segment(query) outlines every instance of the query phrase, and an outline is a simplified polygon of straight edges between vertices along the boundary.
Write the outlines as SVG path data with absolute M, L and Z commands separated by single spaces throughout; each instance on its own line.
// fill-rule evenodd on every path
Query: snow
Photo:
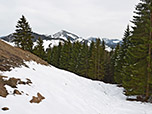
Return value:
M 113 41 L 113 43 L 119 43 L 120 41 L 118 39 L 117 41 Z
M 77 42 L 81 42 L 85 39 L 79 38 L 78 37 L 75 41 L 75 42 L 79 41 Z
M 62 70 L 56 68 L 52 66 L 47 66 L 41 65 L 31 61 L 25 63 L 30 67 L 28 68 L 23 66 L 20 68 L 15 68 L 11 71 L 3 72 L 0 71 L 0 74 L 10 77 L 20 78 L 22 80 L 26 80 L 27 77 L 33 82 L 31 86 L 25 85 L 18 85 L 18 91 L 24 91 L 24 95 L 9 95 L 5 98 L 0 97 L 0 108 L 5 106 L 9 108 L 9 110 L 4 112 L 5 111 L 0 110 L 0 114 L 4 113 L 7 114 L 152 114 L 152 104 L 146 103 L 125 101 L 126 97 L 123 93 L 123 88 L 119 88 L 115 85 L 110 84 L 106 84 L 102 82 L 89 80 L 78 76 L 72 73 Z M 31 103 L 29 102 L 32 98 L 33 95 L 34 97 L 38 91 L 46 98 L 38 104 Z M 8 86 L 6 87 L 10 94 L 15 89 Z M 28 94 L 29 96 L 25 95 Z
M 49 46 L 54 47 L 54 46 L 58 46 L 59 44 L 59 42 L 64 42 L 60 40 L 43 40 L 43 44 L 45 51 L 48 47 L 49 49 Z M 34 42 L 34 46 L 38 45 L 36 44 L 38 43 Z
M 79 38 L 78 37 L 72 34 L 68 33 L 67 35 L 72 38 L 75 39 Z
M 109 52 L 112 51 L 112 48 L 108 47 L 110 46 L 105 45 L 105 50 Z
M 1 40 L 6 43 L 12 46 L 15 46 L 15 43 L 14 42 L 10 42 L 0 39 Z

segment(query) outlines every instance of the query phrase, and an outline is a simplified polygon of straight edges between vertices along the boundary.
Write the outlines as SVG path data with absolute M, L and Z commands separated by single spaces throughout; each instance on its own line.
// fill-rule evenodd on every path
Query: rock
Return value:
M 44 97 L 39 93 L 37 93 L 37 97 L 33 96 L 32 100 L 30 100 L 30 103 L 39 103 L 44 99 L 46 98 Z
M 9 110 L 9 108 L 7 107 L 3 107 L 2 110 L 5 111 Z
M 15 89 L 13 93 L 14 94 L 21 95 L 21 92 L 20 91 Z

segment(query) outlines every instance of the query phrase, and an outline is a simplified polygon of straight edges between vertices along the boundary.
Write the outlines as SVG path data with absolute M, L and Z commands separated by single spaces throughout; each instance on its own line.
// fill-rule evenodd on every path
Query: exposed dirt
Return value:
M 24 64 L 24 60 L 26 61 L 30 61 L 32 60 L 36 62 L 44 65 L 48 65 L 49 64 L 35 55 L 27 51 L 25 51 L 19 48 L 10 46 L 10 45 L 0 40 L 0 71 L 8 71 L 12 69 L 10 68 L 18 67 L 22 65 L 23 65 L 27 66 Z
M 44 97 L 39 93 L 37 93 L 37 97 L 33 96 L 32 100 L 30 100 L 30 103 L 39 103 L 44 99 L 46 98 Z
M 5 97 L 9 94 L 8 93 L 5 87 L 5 83 L 6 83 L 4 79 L 2 79 L 7 77 L 1 76 L 0 77 L 0 96 Z
M 13 92 L 14 96 L 15 94 L 20 95 L 21 95 L 21 92 L 19 90 L 15 89 Z
M 6 90 L 5 85 L 9 86 L 13 88 L 17 88 L 18 83 L 19 84 L 28 85 L 32 84 L 31 80 L 27 79 L 26 80 L 28 81 L 22 81 L 21 79 L 17 78 L 13 78 L 13 77 L 8 79 L 8 77 L 6 76 L 0 76 L 0 96 L 3 97 L 7 97 L 5 96 L 9 95 L 8 91 Z M 19 90 L 15 89 L 13 93 L 14 94 L 21 95 L 21 92 Z

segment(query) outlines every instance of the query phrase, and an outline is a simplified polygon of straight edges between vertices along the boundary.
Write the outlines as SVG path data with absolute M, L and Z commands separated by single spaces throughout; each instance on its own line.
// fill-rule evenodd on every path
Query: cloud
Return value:
M 0 7 L 1 7 L 0 16 L 1 14 L 0 23 L 1 27 L 0 28 L 0 34 L 5 35 L 15 30 L 14 26 L 15 27 L 17 20 L 21 17 L 22 13 L 26 17 L 34 31 L 41 33 L 47 34 L 51 34 L 60 31 L 61 29 L 65 29 L 73 32 L 83 37 L 92 36 L 104 37 L 115 38 L 121 38 L 123 34 L 123 32 L 125 28 L 131 19 L 133 14 L 132 12 L 133 12 L 135 5 L 140 1 L 138 0 L 130 0 L 132 1 L 124 0 L 114 0 L 116 1 L 108 0 L 54 0 L 10 0 L 12 1 L 1 0 Z

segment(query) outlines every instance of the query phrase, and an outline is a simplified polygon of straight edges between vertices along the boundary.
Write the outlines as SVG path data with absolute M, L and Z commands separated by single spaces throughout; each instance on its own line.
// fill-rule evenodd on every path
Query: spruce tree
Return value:
M 140 2 L 136 7 L 136 12 L 135 10 L 136 15 L 133 20 L 134 26 L 131 28 L 133 29 L 132 34 L 129 39 L 130 45 L 127 51 L 126 57 L 127 55 L 127 60 L 128 64 L 124 68 L 127 73 L 127 75 L 123 81 L 123 86 L 124 86 L 126 90 L 126 94 L 131 95 L 140 95 L 145 96 L 145 100 L 147 100 L 152 93 L 152 59 L 151 61 L 152 55 L 151 49 L 152 47 L 152 1 L 150 0 L 141 0 L 141 4 Z
M 89 78 L 91 78 L 97 80 L 103 80 L 105 72 L 104 71 L 104 61 L 105 63 L 104 59 L 105 55 L 104 57 L 105 50 L 103 49 L 105 49 L 105 45 L 102 46 L 101 44 L 101 40 L 100 39 L 96 39 L 96 42 L 92 42 L 89 50 L 89 56 L 90 54 L 89 61 L 89 72 L 88 70 L 89 74 Z
M 52 48 L 50 61 L 52 61 L 50 63 L 55 66 L 60 68 L 60 62 L 61 62 L 62 65 L 62 62 L 59 60 L 61 59 L 61 55 L 62 45 L 60 41 L 58 46 L 55 46 Z
M 67 43 L 66 41 L 61 50 L 60 61 L 61 61 L 59 67 L 66 70 L 69 70 L 70 68 L 69 64 L 71 60 L 72 44 L 69 39 Z
M 119 84 L 122 84 L 122 80 L 124 79 L 122 79 L 125 73 L 125 70 L 124 72 L 123 67 L 125 67 L 128 62 L 126 60 L 127 57 L 126 56 L 127 51 L 130 44 L 129 42 L 129 38 L 131 33 L 130 30 L 129 25 L 128 25 L 126 30 L 125 31 L 123 41 L 121 47 L 120 45 L 118 50 L 118 46 L 115 51 L 117 52 L 115 56 L 116 56 L 115 59 L 115 64 L 114 62 L 115 66 L 114 76 L 115 78 L 115 82 Z
M 71 54 L 71 58 L 69 62 L 69 70 L 75 73 L 77 73 L 79 69 L 78 70 L 80 59 L 80 55 L 81 47 L 81 43 L 79 42 L 74 42 L 72 47 Z
M 89 78 L 94 79 L 96 78 L 96 72 L 95 74 L 96 70 L 95 61 L 96 61 L 95 50 L 95 44 L 92 40 L 89 50 L 89 69 L 88 74 Z
M 80 75 L 85 77 L 88 78 L 90 77 L 88 77 L 89 65 L 89 57 L 88 53 L 89 49 L 88 45 L 84 42 L 82 45 L 80 52 L 79 64 L 78 69 L 78 74 L 80 74 Z
M 32 40 L 33 36 L 31 35 L 31 31 L 32 32 L 28 22 L 27 22 L 26 18 L 22 15 L 22 16 L 19 21 L 18 21 L 16 26 L 16 30 L 14 31 L 17 31 L 13 34 L 14 38 L 13 42 L 15 42 L 15 44 L 17 47 L 21 47 L 22 49 L 32 52 L 33 45 L 33 41 Z
M 34 47 L 33 52 L 35 54 L 40 57 L 40 58 L 45 59 L 45 53 L 43 44 L 43 40 L 39 37 L 37 41 L 37 45 Z

